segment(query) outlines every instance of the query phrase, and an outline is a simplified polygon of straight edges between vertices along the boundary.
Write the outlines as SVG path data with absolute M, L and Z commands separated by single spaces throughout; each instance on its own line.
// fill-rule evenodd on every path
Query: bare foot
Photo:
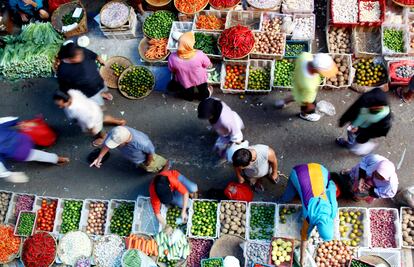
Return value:
M 118 121 L 117 125 L 121 126 L 125 126 L 127 122 L 125 119 L 118 119 Z
M 70 159 L 66 157 L 58 157 L 58 161 L 57 164 L 61 166 L 66 164 L 70 162 Z
M 105 99 L 110 101 L 113 100 L 113 95 L 111 93 L 107 92 L 103 92 L 102 94 L 101 92 L 102 97 Z

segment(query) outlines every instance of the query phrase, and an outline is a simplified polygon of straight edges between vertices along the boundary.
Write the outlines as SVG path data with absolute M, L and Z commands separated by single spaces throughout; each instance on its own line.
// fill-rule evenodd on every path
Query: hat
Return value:
M 313 67 L 316 69 L 319 74 L 327 78 L 330 78 L 336 75 L 338 71 L 338 68 L 331 56 L 325 53 L 319 53 L 315 55 L 314 56 L 312 63 Z
M 105 141 L 105 146 L 106 146 L 111 149 L 113 149 L 117 147 L 123 143 L 127 142 L 130 138 L 131 134 L 127 128 L 123 126 L 118 126 L 114 128 L 113 128 L 108 135 Z

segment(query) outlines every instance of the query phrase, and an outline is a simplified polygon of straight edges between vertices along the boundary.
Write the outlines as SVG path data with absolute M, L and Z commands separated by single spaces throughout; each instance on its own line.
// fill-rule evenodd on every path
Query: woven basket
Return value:
M 174 0 L 174 5 L 177 10 L 181 13 L 188 15 L 192 15 L 201 11 L 205 9 L 209 3 L 209 1 L 207 0 L 203 0 L 206 2 L 203 7 L 198 10 L 194 11 L 195 12 L 188 13 L 183 11 L 178 8 L 176 2 L 178 0 Z
M 272 10 L 276 8 L 278 6 L 280 7 L 282 1 L 273 1 L 274 3 L 274 5 L 270 7 L 263 8 L 259 6 L 257 6 L 254 4 L 253 4 L 251 0 L 247 0 L 247 3 L 252 7 L 258 10 Z
M 54 240 L 55 244 L 55 255 L 54 259 L 48 267 L 53 266 L 54 262 L 55 263 L 57 251 L 57 243 L 56 239 L 53 235 L 48 232 L 44 231 L 36 231 L 36 233 L 43 232 L 47 234 Z M 20 257 L 21 257 L 21 261 L 23 262 L 22 257 L 23 259 L 22 255 L 23 251 L 23 245 L 25 244 L 22 244 L 21 249 L 22 251 Z M 27 240 L 26 238 L 25 242 Z M 24 266 L 24 263 L 23 264 Z
M 146 2 L 150 5 L 154 7 L 161 7 L 166 6 L 172 2 L 172 0 L 145 0 L 145 2 Z
M 72 232 L 82 232 L 78 230 L 74 230 L 76 231 L 70 231 L 67 233 L 63 235 L 63 237 L 59 239 L 59 243 L 57 247 L 57 255 L 61 261 L 61 255 L 60 251 L 62 251 L 61 246 L 61 242 L 64 237 L 68 234 Z M 86 236 L 87 236 L 90 242 L 91 246 L 91 255 L 93 251 L 93 241 L 90 237 L 90 236 L 83 232 L 82 233 Z M 71 265 L 70 263 L 62 262 L 62 264 L 67 265 Z M 83 255 L 86 256 L 92 256 L 90 255 Z
M 109 26 L 102 23 L 102 19 L 101 21 L 101 24 L 106 27 L 112 29 L 118 28 L 124 25 L 128 22 L 130 15 L 128 12 L 128 16 L 125 17 L 123 21 L 120 22 L 116 25 Z M 118 2 L 123 4 L 128 7 L 122 0 L 115 0 L 107 3 L 103 6 L 100 12 L 100 18 L 102 18 L 102 12 L 115 2 Z
M 124 57 L 120 56 L 115 56 L 110 58 L 105 62 L 105 65 L 100 68 L 100 74 L 104 80 L 106 86 L 110 88 L 117 89 L 118 87 L 118 81 L 119 77 L 115 75 L 113 70 L 111 69 L 111 65 L 115 63 L 119 63 L 118 64 L 126 67 L 127 68 L 134 64 L 128 59 Z
M 393 0 L 393 2 L 397 5 L 405 7 L 414 7 L 414 1 L 412 0 Z
M 140 41 L 138 48 L 138 51 L 140 56 L 143 60 L 147 62 L 152 63 L 163 61 L 170 55 L 170 51 L 167 50 L 167 54 L 163 57 L 159 59 L 147 59 L 149 58 L 145 57 L 145 54 L 149 47 L 148 40 L 149 42 L 149 38 L 145 37 Z
M 214 242 L 213 246 L 211 248 L 209 256 L 211 258 L 220 258 L 228 256 L 233 256 L 237 258 L 240 262 L 242 267 L 244 261 L 243 250 L 240 245 L 241 244 L 246 240 L 236 235 L 225 234 Z
M 240 4 L 241 1 L 239 1 L 234 5 L 229 7 L 223 8 L 218 7 L 214 6 L 215 5 L 210 2 L 210 5 L 213 9 L 223 11 L 228 11 L 233 10 L 236 6 Z
M 138 98 L 129 96 L 128 94 L 121 90 L 120 82 L 124 76 L 124 75 L 130 71 L 134 68 L 136 67 L 143 68 L 147 68 L 145 67 L 139 66 L 135 66 L 131 65 L 133 66 L 128 67 L 120 76 L 118 80 L 118 89 L 123 96 L 127 98 L 132 100 L 136 100 L 144 98 L 151 94 L 155 86 L 155 77 L 152 72 L 148 69 L 148 71 L 150 71 L 154 80 L 154 82 L 151 89 L 148 90 L 146 94 Z
M 51 19 L 51 23 L 54 28 L 57 32 L 61 33 L 67 38 L 83 34 L 87 32 L 88 32 L 87 19 L 87 13 L 85 8 L 80 1 L 73 1 L 75 2 L 70 2 L 59 6 L 53 13 Z M 69 13 L 69 12 L 73 12 L 77 7 L 81 7 L 82 9 L 82 18 L 77 27 L 67 32 L 62 32 L 63 23 L 62 20 L 63 16 Z
M 10 256 L 8 260 L 4 262 L 0 262 L 1 265 L 9 263 L 18 257 L 21 252 L 23 244 L 23 239 L 20 237 L 15 237 L 20 239 L 20 243 L 18 252 L 15 254 Z M 9 224 L 7 225 L 3 225 L 1 226 L 6 226 L 12 228 L 10 229 L 14 229 L 14 225 Z

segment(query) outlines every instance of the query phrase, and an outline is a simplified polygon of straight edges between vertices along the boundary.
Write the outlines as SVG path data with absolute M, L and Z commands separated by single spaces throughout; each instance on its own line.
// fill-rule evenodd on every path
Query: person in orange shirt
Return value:
M 182 209 L 181 218 L 184 224 L 187 220 L 187 213 L 188 201 L 191 195 L 195 194 L 198 190 L 198 186 L 176 170 L 166 170 L 158 174 L 153 180 L 150 185 L 149 192 L 150 190 L 150 199 L 153 210 L 158 220 L 163 227 L 166 226 L 166 221 L 161 215 L 161 204 L 168 205 L 174 205 L 179 207 Z

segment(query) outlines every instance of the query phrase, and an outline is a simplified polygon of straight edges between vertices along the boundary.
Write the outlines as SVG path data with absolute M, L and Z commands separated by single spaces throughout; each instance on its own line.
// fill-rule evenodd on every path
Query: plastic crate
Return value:
M 109 203 L 107 214 L 106 222 L 105 235 L 113 234 L 110 230 L 110 225 L 112 217 L 114 213 L 114 210 L 122 203 L 133 203 L 134 205 L 134 209 L 135 211 L 136 201 L 132 200 L 131 200 L 112 199 L 111 199 Z M 131 225 L 131 233 L 133 227 Z M 130 223 L 133 224 L 134 220 Z
M 82 207 L 83 205 L 84 200 L 80 199 L 64 198 L 65 199 L 60 199 L 60 202 L 58 202 L 58 205 L 56 210 L 56 214 L 54 227 L 53 234 L 58 235 L 60 234 L 62 222 L 62 216 L 64 208 L 65 201 L 78 201 L 82 202 Z M 78 226 L 79 227 L 75 230 L 80 230 L 80 224 L 82 217 L 82 209 L 81 212 L 81 216 Z
M 211 260 L 219 260 L 222 267 L 223 265 L 224 267 L 223 258 L 219 258 L 215 257 L 215 258 L 202 259 L 201 262 L 201 267 L 205 267 L 208 261 L 209 262 Z
M 254 259 L 254 261 L 247 256 L 250 254 L 251 247 L 251 245 L 254 245 L 261 246 L 263 250 L 267 251 L 270 247 L 270 242 L 258 241 L 248 241 L 243 243 L 244 244 L 243 248 L 243 254 L 245 261 L 245 267 L 251 267 L 253 262 L 261 264 L 267 265 L 269 261 L 269 254 L 266 253 L 265 256 L 267 258 L 262 261 L 264 262 L 261 262 L 256 259 Z
M 222 212 L 221 211 L 221 207 L 227 203 L 239 203 L 245 206 L 245 214 L 244 212 L 245 217 L 244 222 L 245 232 L 242 236 L 236 233 L 234 234 L 240 236 L 245 239 L 247 227 L 247 219 L 248 203 L 245 201 L 240 201 L 226 200 L 222 200 L 219 204 L 218 208 L 219 218 L 219 223 L 220 225 L 218 233 L 219 233 L 219 238 L 222 234 L 221 233 L 222 222 L 221 224 L 221 216 Z M 241 224 L 243 221 L 243 219 L 241 219 Z
M 361 212 L 363 229 L 363 234 L 360 238 L 361 240 L 361 244 L 360 242 L 359 247 L 369 247 L 371 242 L 370 241 L 370 225 L 367 208 L 357 207 L 344 207 L 338 209 L 338 212 L 350 212 L 352 211 L 357 212 L 357 211 Z M 348 235 L 351 232 L 347 231 L 347 236 L 343 238 L 341 237 L 340 236 L 340 241 L 349 240 Z M 353 225 L 351 223 L 351 231 Z
M 414 212 L 414 209 L 409 207 L 401 207 L 400 210 L 400 224 L 401 230 L 402 228 L 401 232 L 401 234 L 403 229 L 402 229 L 403 217 L 403 210 L 413 210 Z M 400 236 L 400 241 L 402 248 L 413 249 L 414 249 L 414 246 L 405 246 L 403 242 L 403 238 L 402 234 Z
M 394 248 L 386 248 L 386 250 L 401 249 L 401 233 L 400 222 L 399 218 L 398 209 L 392 208 L 368 208 L 368 215 L 370 216 L 371 211 L 376 210 L 383 210 L 392 211 L 394 214 L 395 218 L 394 223 L 395 231 L 395 235 L 396 247 Z M 372 243 L 372 240 L 370 240 L 370 248 L 378 249 L 376 248 L 378 247 L 373 247 L 371 243 Z
M 137 27 L 138 23 L 137 16 L 135 13 L 133 8 L 131 6 L 130 11 L 130 13 L 128 21 L 126 24 L 118 28 L 109 28 L 101 24 L 101 22 L 99 26 L 104 36 L 110 39 L 122 40 L 133 39 L 137 37 Z
M 326 28 L 326 40 L 328 51 L 328 53 L 334 54 L 352 54 L 352 28 L 337 27 L 331 26 L 328 25 Z M 345 50 L 344 48 L 345 52 L 338 51 L 334 51 L 331 46 L 329 35 L 329 33 L 333 31 L 333 29 L 336 29 L 341 30 L 347 34 L 349 34 L 349 46 L 350 50 L 349 53 L 346 52 L 346 48 Z M 336 44 L 338 42 L 336 39 L 332 42 Z
M 14 192 L 2 190 L 1 189 L 0 194 L 7 194 L 8 196 L 8 203 L 6 208 L 5 209 L 4 219 L 2 222 L 0 219 L 0 224 L 4 223 L 8 219 L 9 215 L 12 211 L 12 200 Z
M 57 201 L 57 203 L 55 211 L 55 216 L 54 220 L 53 227 L 52 231 L 49 233 L 52 233 L 56 223 L 58 208 L 59 205 L 61 200 L 60 199 L 60 198 L 44 196 L 36 196 L 34 204 L 33 212 L 34 211 L 37 213 L 41 208 L 42 204 L 42 200 L 47 199 L 45 200 L 52 201 Z
M 162 230 L 162 225 L 158 221 L 153 211 L 152 206 L 150 202 L 150 198 L 148 197 L 138 196 L 135 207 L 133 224 L 132 225 L 132 233 L 144 234 L 151 235 L 155 235 Z M 166 206 L 162 204 L 161 207 L 161 214 L 165 219 L 167 210 Z
M 168 40 L 167 49 L 168 50 L 172 52 L 176 52 L 178 48 L 178 43 L 172 36 L 174 32 L 179 32 L 183 33 L 191 31 L 193 23 L 191 22 L 182 22 L 174 21 L 171 28 L 170 33 Z
M 293 15 L 289 14 L 282 14 L 277 12 L 265 11 L 261 13 L 261 23 L 260 28 L 263 32 L 264 30 L 264 28 L 263 23 L 268 19 L 272 20 L 270 19 L 279 18 L 283 21 L 284 18 L 289 17 L 293 20 Z M 293 33 L 288 33 L 284 32 L 287 36 L 291 36 L 292 34 Z M 283 32 L 283 31 L 282 27 L 280 30 L 282 30 L 279 32 Z
M 302 52 L 311 52 L 311 42 L 308 40 L 286 40 L 286 44 L 284 50 L 285 50 L 284 57 L 285 58 L 296 58 L 301 54 L 299 54 L 295 56 L 287 56 L 286 54 L 287 48 L 289 44 L 304 44 L 304 50 L 303 48 Z
M 382 36 L 380 27 L 355 27 L 352 31 L 351 39 L 352 49 L 354 53 L 356 58 L 364 58 L 377 56 L 381 55 L 381 49 Z M 369 50 L 363 45 L 368 43 L 375 44 L 379 44 L 378 47 Z
M 94 199 L 85 199 L 84 203 L 83 204 L 82 213 L 80 223 L 80 230 L 87 233 L 88 219 L 90 211 L 90 204 L 97 203 L 102 203 L 106 205 L 106 211 L 103 218 L 105 221 L 103 225 L 103 232 L 105 232 L 106 226 L 108 222 L 106 221 L 109 207 L 109 202 L 108 200 Z M 100 235 L 88 233 L 92 236 L 100 236 Z
M 300 1 L 300 6 L 296 7 L 298 8 L 293 7 L 289 7 L 286 3 L 286 0 L 283 0 L 281 9 L 283 13 L 289 14 L 308 13 L 313 13 L 314 11 L 314 1 L 312 0 L 306 0 L 303 2 L 301 2 Z M 305 7 L 304 2 L 309 2 L 308 3 L 307 7 L 306 5 Z
M 283 238 L 289 238 L 299 240 L 301 239 L 301 230 L 303 222 L 302 215 L 302 205 L 298 204 L 279 204 L 277 207 L 276 221 L 275 226 L 274 235 Z M 285 216 L 286 218 L 286 223 L 282 224 L 280 220 L 280 213 L 284 208 L 288 209 L 295 208 L 296 212 L 290 215 Z
M 295 241 L 292 239 L 280 237 L 274 237 L 270 245 L 269 256 L 269 263 L 272 264 L 273 264 L 278 267 L 289 267 L 293 266 L 294 255 Z M 278 265 L 275 264 L 272 259 L 272 254 L 273 248 L 272 243 L 279 239 L 281 239 L 284 241 L 293 243 L 292 244 L 292 250 L 289 254 L 290 258 L 290 261 L 288 262 L 284 262 Z
M 377 249 L 361 248 L 359 249 L 358 250 L 358 257 L 366 256 L 371 255 L 375 255 L 381 257 L 393 267 L 401 267 L 401 251 L 399 250 L 391 249 Z
M 347 62 L 348 68 L 348 74 L 347 72 L 348 77 L 345 84 L 341 86 L 337 86 L 330 84 L 328 84 L 329 80 L 330 79 L 324 79 L 326 80 L 325 85 L 326 87 L 333 88 L 337 89 L 350 87 L 352 84 L 355 73 L 355 70 L 352 65 L 352 55 L 340 54 L 330 54 L 333 58 L 334 59 L 340 57 L 341 59 L 345 58 Z
M 264 93 L 271 92 L 274 79 L 274 66 L 273 61 L 269 60 L 253 59 L 249 60 L 249 68 L 247 69 L 246 78 L 247 81 L 246 92 L 260 93 Z M 270 74 L 269 86 L 270 87 L 257 90 L 251 89 L 249 87 L 249 78 L 250 72 L 251 70 L 262 69 L 266 69 L 264 68 L 269 68 Z
M 274 233 L 275 225 L 277 213 L 277 206 L 275 203 L 265 202 L 249 202 L 248 204 L 247 223 L 246 239 L 249 241 L 261 241 L 261 242 L 265 241 L 269 241 L 272 239 L 266 240 L 256 240 L 251 238 L 250 235 L 251 229 L 250 222 L 252 214 L 251 215 L 251 210 L 252 206 L 256 205 L 261 206 L 259 205 L 272 206 L 274 207 L 274 212 L 273 225 L 269 226 L 269 229 L 272 229 L 273 234 L 272 235 L 273 237 Z
M 223 93 L 245 93 L 247 85 L 247 70 L 249 66 L 249 65 L 248 61 L 238 60 L 224 60 L 222 66 L 221 65 L 220 89 L 221 89 Z M 225 88 L 226 76 L 226 66 L 228 65 L 232 66 L 237 65 L 241 65 L 246 67 L 246 72 L 245 76 L 246 76 L 244 83 L 244 87 L 243 89 L 239 89 L 229 88 L 230 89 Z
M 358 24 L 362 26 L 369 26 L 367 27 L 376 26 L 380 26 L 383 22 L 385 18 L 385 13 L 386 5 L 385 0 L 376 0 L 374 1 L 379 3 L 381 12 L 379 20 L 374 22 L 362 21 L 361 18 L 361 3 L 366 2 L 373 2 L 373 0 L 358 0 Z
M 289 90 L 293 88 L 293 81 L 290 86 L 276 85 L 274 84 L 276 81 L 277 70 L 276 67 L 276 62 L 283 60 L 287 60 L 294 64 L 295 64 L 294 59 L 283 59 L 279 60 L 276 60 L 273 62 L 274 66 L 274 74 L 273 88 L 280 89 Z M 293 69 L 291 73 L 290 77 L 293 78 L 294 66 Z
M 216 42 L 216 49 L 217 53 L 215 54 L 206 54 L 209 58 L 216 59 L 221 59 L 222 57 L 220 50 L 218 46 L 218 39 L 220 35 L 220 33 L 214 32 L 198 32 L 200 33 L 209 36 L 213 36 L 213 38 Z
M 259 265 L 258 267 L 274 267 L 274 265 L 265 264 L 254 262 L 252 262 L 250 266 L 249 264 L 249 267 L 257 267 L 257 265 Z
M 334 1 L 338 1 L 338 5 L 341 5 L 341 1 L 339 0 L 330 0 L 329 4 L 330 8 L 330 16 L 332 25 L 342 27 L 351 27 L 357 25 L 358 25 L 359 11 L 359 3 L 358 5 L 359 0 L 355 0 L 356 4 L 356 17 L 354 22 L 343 22 L 335 20 L 335 14 L 333 6 L 334 6 L 333 3 Z
M 226 29 L 239 25 L 245 26 L 252 30 L 261 30 L 261 12 L 251 11 L 230 11 L 228 14 L 225 27 Z
M 315 15 L 313 14 L 295 14 L 293 18 L 293 22 L 295 25 L 291 39 L 294 40 L 311 40 L 315 39 L 315 32 L 316 22 Z M 312 24 L 306 32 L 309 32 L 310 34 L 306 36 L 300 35 L 296 33 L 299 31 L 299 27 L 296 20 L 300 18 L 310 18 L 310 21 L 312 21 Z
M 10 224 L 15 225 L 16 223 L 18 214 L 15 213 L 15 208 L 18 196 L 25 195 L 32 197 L 35 201 L 36 195 L 32 194 L 20 193 L 14 193 L 11 198 L 9 202 L 9 210 L 5 220 L 5 224 Z M 32 211 L 34 206 L 34 202 L 33 201 L 33 205 L 31 209 L 27 211 Z
M 286 38 L 286 34 L 282 33 L 277 33 L 275 34 L 281 36 L 283 40 L 281 46 L 282 44 L 282 53 L 278 54 L 274 54 L 262 53 L 255 51 L 255 47 L 249 55 L 250 59 L 265 59 L 269 60 L 278 59 L 284 58 L 283 57 L 285 53 Z M 258 31 L 254 32 L 254 34 L 256 39 L 256 34 L 260 33 L 264 33 L 263 32 L 259 32 Z M 255 46 L 257 44 L 256 42 Z
M 193 235 L 191 231 L 192 227 L 192 220 L 194 213 L 194 208 L 193 208 L 196 202 L 217 202 L 215 203 L 219 204 L 217 200 L 203 199 L 195 199 L 197 200 L 193 200 L 193 206 L 192 204 L 189 210 L 189 214 L 187 226 L 187 235 L 189 238 L 208 239 L 216 239 L 218 236 L 220 225 L 218 207 L 218 205 L 217 204 L 216 217 L 216 230 L 214 236 L 199 236 Z
M 198 32 L 196 31 L 209 32 L 215 32 L 219 33 L 223 31 L 224 30 L 226 21 L 227 21 L 228 13 L 227 11 L 213 10 L 204 10 L 197 13 L 194 16 L 194 18 L 192 28 L 193 31 Z M 224 19 L 225 20 L 224 22 L 223 29 L 219 30 L 207 29 L 198 29 L 196 25 L 197 22 L 200 16 L 201 15 L 212 15 L 218 18 Z
M 407 55 L 409 50 L 409 42 L 410 44 L 408 29 L 407 25 L 387 25 L 383 24 L 381 28 L 381 40 L 382 54 L 385 56 L 387 56 L 402 57 Z M 403 52 L 398 52 L 392 51 L 386 48 L 384 42 L 383 37 L 384 39 L 384 33 L 385 29 L 392 29 L 399 30 L 403 31 L 404 44 L 404 48 Z
M 14 235 L 16 236 L 23 237 L 27 237 L 33 235 L 36 229 L 37 217 L 37 213 L 32 211 L 21 211 L 18 216 L 14 231 Z M 21 216 L 22 214 L 26 214 L 25 213 L 33 214 L 35 215 L 34 220 L 32 227 L 31 233 L 28 235 L 19 235 L 17 232 L 18 227 L 20 222 Z

